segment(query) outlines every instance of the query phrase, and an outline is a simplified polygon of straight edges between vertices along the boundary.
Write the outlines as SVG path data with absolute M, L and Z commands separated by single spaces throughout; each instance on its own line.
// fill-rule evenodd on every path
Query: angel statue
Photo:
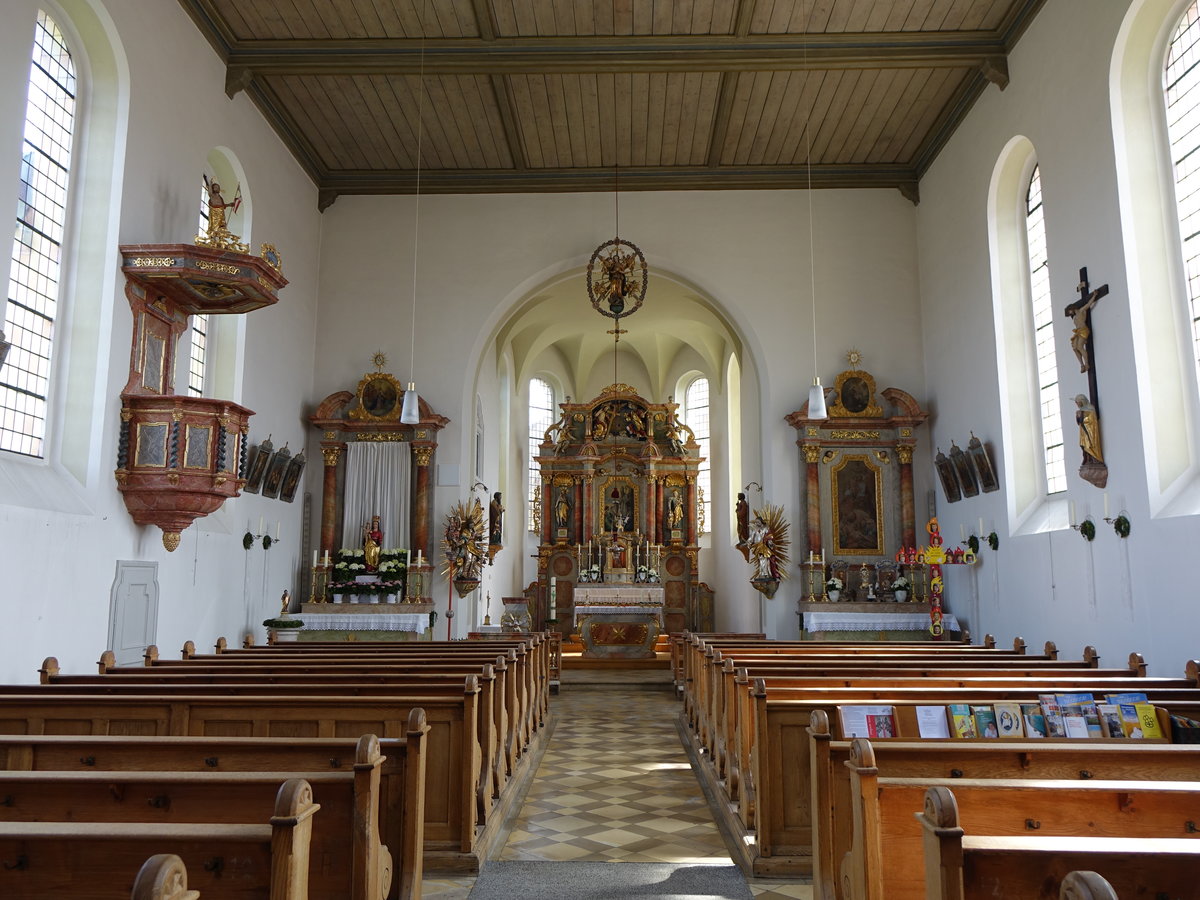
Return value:
M 788 536 L 790 526 L 784 518 L 782 506 L 767 505 L 755 513 L 751 522 L 747 543 L 750 560 L 755 569 L 750 584 L 769 598 L 773 596 L 780 581 L 787 577 L 788 549 L 790 542 Z

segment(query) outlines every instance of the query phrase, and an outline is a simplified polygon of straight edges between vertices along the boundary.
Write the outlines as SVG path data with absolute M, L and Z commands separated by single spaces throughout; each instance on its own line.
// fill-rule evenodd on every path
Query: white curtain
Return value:
M 342 547 L 361 547 L 363 526 L 370 523 L 373 516 L 378 515 L 383 535 L 382 547 L 388 549 L 409 547 L 409 511 L 411 499 L 410 447 L 407 442 L 378 443 L 354 441 L 347 444 L 343 508 Z

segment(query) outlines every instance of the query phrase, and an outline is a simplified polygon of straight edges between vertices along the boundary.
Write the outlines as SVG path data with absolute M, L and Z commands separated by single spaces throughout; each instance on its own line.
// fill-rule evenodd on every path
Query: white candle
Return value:
M 281 536 L 281 521 L 277 520 L 275 535 L 275 540 L 279 540 Z
M 260 520 L 258 528 L 257 534 L 260 535 L 264 534 L 264 517 L 260 515 Z
M 984 534 L 984 522 L 981 516 L 978 521 L 979 528 L 978 535 L 982 537 Z
M 965 542 L 967 537 L 966 533 L 965 524 L 960 524 L 960 541 Z
M 328 567 L 330 562 L 329 550 L 324 551 L 323 565 Z
M 1110 511 L 1109 504 L 1109 496 L 1107 492 L 1104 492 L 1103 497 L 1103 502 L 1104 516 L 1106 519 L 1109 518 Z
M 313 550 L 312 557 L 312 565 L 314 568 L 317 567 L 318 561 L 318 552 L 315 550 Z
M 1069 516 L 1070 524 L 1073 528 L 1076 523 L 1076 504 L 1074 500 L 1069 501 Z

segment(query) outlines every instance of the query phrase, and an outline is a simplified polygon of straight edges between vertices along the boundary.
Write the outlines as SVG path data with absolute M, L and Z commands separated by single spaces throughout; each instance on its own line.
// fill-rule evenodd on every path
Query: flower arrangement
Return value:
M 842 579 L 835 576 L 833 576 L 826 581 L 825 586 L 827 593 L 843 590 L 844 585 Z
M 403 595 L 405 588 L 405 580 L 381 580 L 376 582 L 336 581 L 330 584 L 328 589 L 332 593 L 348 593 L 364 595 L 371 594 L 394 594 Z
M 406 572 L 407 567 L 407 557 L 408 551 L 403 549 L 385 549 L 380 552 L 380 562 L 377 568 L 379 574 L 394 574 Z
M 291 618 L 282 618 L 274 617 L 264 620 L 262 623 L 265 627 L 278 630 L 283 629 L 294 629 L 303 627 L 303 620 Z
M 898 591 L 902 590 L 906 591 L 910 589 L 911 585 L 910 580 L 905 576 L 901 575 L 892 581 L 891 588 L 894 591 Z

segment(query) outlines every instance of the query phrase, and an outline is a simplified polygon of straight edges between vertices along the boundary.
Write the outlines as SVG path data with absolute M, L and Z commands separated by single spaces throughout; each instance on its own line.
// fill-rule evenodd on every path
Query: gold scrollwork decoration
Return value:
M 896 450 L 898 461 L 902 464 L 911 464 L 913 460 L 913 456 L 914 448 L 909 445 L 905 445 L 901 444 L 896 446 Z
M 404 442 L 409 440 L 408 435 L 402 432 L 358 432 L 355 436 L 355 441 L 377 443 L 400 442 Z
M 327 448 L 322 448 L 322 452 L 325 466 L 329 467 L 333 467 L 338 465 L 342 451 L 341 447 L 329 447 Z
M 172 257 L 134 257 L 131 261 L 133 266 L 138 267 L 174 267 L 176 264 L 176 259 Z
M 821 449 L 819 446 L 813 445 L 805 445 L 803 448 L 805 462 L 809 464 L 814 464 L 819 462 Z
M 905 427 L 900 429 L 899 434 L 900 437 L 912 437 L 912 429 Z
M 429 446 L 413 447 L 413 452 L 416 458 L 417 465 L 421 467 L 429 466 L 434 448 Z
M 214 271 L 230 275 L 237 276 L 242 274 L 241 268 L 237 266 L 225 263 L 219 263 L 206 260 L 195 260 L 195 267 L 203 270 Z
M 830 432 L 829 438 L 836 440 L 877 440 L 881 438 L 881 432 L 876 430 L 834 430 Z
M 819 436 L 819 426 L 807 426 L 806 431 L 806 435 L 810 437 L 815 437 Z

